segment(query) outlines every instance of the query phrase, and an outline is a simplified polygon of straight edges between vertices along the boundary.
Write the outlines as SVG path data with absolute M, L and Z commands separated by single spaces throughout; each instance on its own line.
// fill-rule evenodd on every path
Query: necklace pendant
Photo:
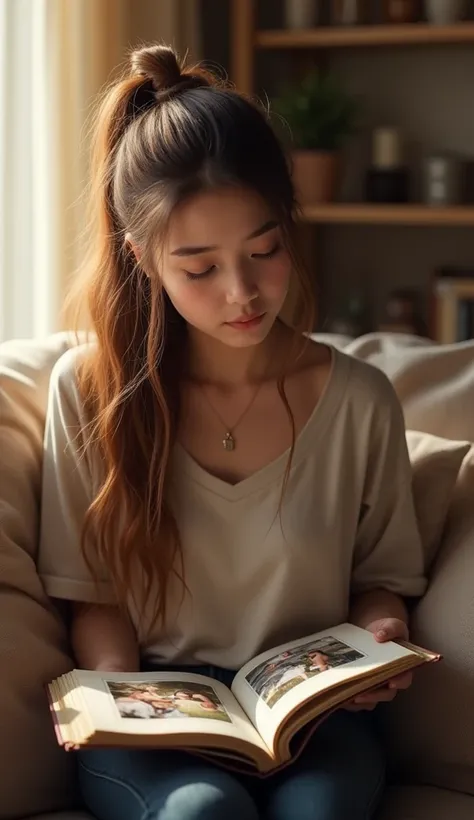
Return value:
M 235 440 L 230 432 L 227 432 L 222 442 L 223 446 L 223 448 L 227 451 L 233 451 L 235 448 Z

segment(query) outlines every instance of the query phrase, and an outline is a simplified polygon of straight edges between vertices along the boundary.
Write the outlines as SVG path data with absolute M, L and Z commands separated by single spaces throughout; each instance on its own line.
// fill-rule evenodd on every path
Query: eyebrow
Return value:
M 215 245 L 210 246 L 186 246 L 180 247 L 172 251 L 171 255 L 179 256 L 181 257 L 201 254 L 207 252 L 217 250 L 219 246 Z M 248 236 L 247 235 L 245 242 L 256 238 L 278 227 L 278 222 L 271 219 L 255 230 Z

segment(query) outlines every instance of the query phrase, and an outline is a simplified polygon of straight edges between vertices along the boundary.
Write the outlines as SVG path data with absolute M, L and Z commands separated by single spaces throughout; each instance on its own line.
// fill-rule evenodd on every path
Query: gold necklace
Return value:
M 223 449 L 231 453 L 236 447 L 236 441 L 234 433 L 236 429 L 252 406 L 262 386 L 263 382 L 260 382 L 257 386 L 255 391 L 249 403 L 232 427 L 229 427 L 224 421 L 221 416 L 212 403 L 202 386 L 200 386 L 201 391 L 209 406 L 226 431 L 222 443 Z

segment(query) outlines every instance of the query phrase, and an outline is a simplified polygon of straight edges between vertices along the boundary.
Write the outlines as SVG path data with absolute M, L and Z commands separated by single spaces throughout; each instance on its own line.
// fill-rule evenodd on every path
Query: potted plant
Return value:
M 334 76 L 313 70 L 297 85 L 287 86 L 275 103 L 274 108 L 277 113 L 289 127 L 292 143 L 293 179 L 298 200 L 302 205 L 330 201 L 334 198 L 340 157 L 340 150 L 344 142 L 355 131 L 357 107 L 355 99 L 342 88 Z

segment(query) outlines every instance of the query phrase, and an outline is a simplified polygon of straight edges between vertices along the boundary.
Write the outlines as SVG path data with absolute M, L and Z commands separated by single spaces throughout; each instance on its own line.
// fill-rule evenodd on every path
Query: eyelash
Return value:
M 193 273 L 185 270 L 184 272 L 187 279 L 193 281 L 204 278 L 211 274 L 216 266 L 212 265 L 207 269 L 199 273 Z M 280 243 L 277 243 L 271 250 L 266 253 L 257 254 L 253 254 L 252 257 L 256 259 L 270 259 L 278 253 L 282 247 Z

